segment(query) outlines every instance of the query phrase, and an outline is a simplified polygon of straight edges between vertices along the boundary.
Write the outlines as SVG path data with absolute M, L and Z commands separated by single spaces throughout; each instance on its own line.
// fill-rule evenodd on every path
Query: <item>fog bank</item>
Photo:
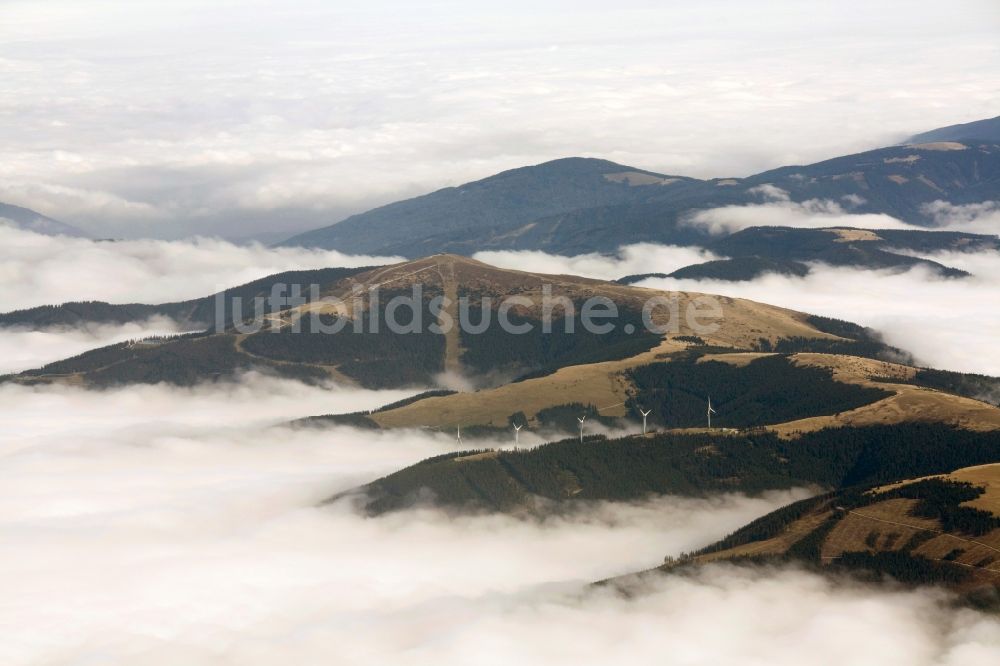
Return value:
M 268 248 L 260 245 L 240 246 L 216 239 L 200 238 L 184 241 L 156 241 L 152 240 L 101 242 L 65 237 L 49 237 L 0 225 L 0 312 L 71 301 L 99 300 L 115 303 L 162 303 L 197 298 L 282 271 L 292 270 L 379 265 L 402 260 L 398 258 L 343 255 L 339 252 L 291 248 Z
M 184 389 L 148 386 L 102 391 L 57 387 L 0 386 L 5 426 L 0 436 L 0 542 L 0 623 L 19 629 L 0 645 L 0 661 L 6 664 L 75 663 L 89 658 L 157 664 L 244 663 L 359 663 L 371 658 L 433 660 L 494 659 L 491 650 L 468 652 L 458 644 L 496 623 L 522 622 L 550 604 L 566 604 L 589 581 L 656 565 L 666 554 L 696 548 L 777 507 L 805 495 L 804 491 L 770 493 L 755 499 L 735 495 L 706 499 L 657 498 L 633 503 L 590 502 L 566 517 L 526 521 L 502 516 L 453 517 L 427 508 L 367 520 L 344 503 L 317 509 L 318 500 L 455 446 L 451 436 L 414 432 L 372 433 L 343 428 L 293 430 L 279 424 L 294 416 L 372 408 L 406 393 L 319 388 L 250 374 L 238 382 Z M 608 607 L 620 622 L 631 612 Z

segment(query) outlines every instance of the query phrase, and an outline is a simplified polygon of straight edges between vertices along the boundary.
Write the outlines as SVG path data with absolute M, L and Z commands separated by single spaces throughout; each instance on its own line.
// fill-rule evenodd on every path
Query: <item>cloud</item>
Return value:
M 63 237 L 48 237 L 0 225 L 0 312 L 68 301 L 100 300 L 116 303 L 163 303 L 207 296 L 223 289 L 282 271 L 342 266 L 351 267 L 392 263 L 402 258 L 345 255 L 334 251 L 313 251 L 296 248 L 271 249 L 260 245 L 240 246 L 215 239 L 197 238 L 186 241 L 135 241 L 101 242 Z
M 667 654 L 673 663 L 864 664 L 990 664 L 1000 657 L 1000 628 L 992 617 L 952 608 L 944 592 L 873 589 L 797 571 L 710 566 L 687 576 L 645 580 L 624 597 L 610 588 L 589 588 L 588 581 L 656 565 L 664 555 L 694 548 L 803 493 L 773 493 L 754 499 L 731 495 L 707 499 L 662 498 L 633 503 L 590 502 L 575 513 L 544 521 L 498 516 L 452 517 L 426 508 L 374 519 L 357 516 L 345 503 L 318 509 L 319 498 L 453 446 L 449 438 L 411 432 L 376 433 L 347 430 L 289 430 L 275 424 L 310 412 L 371 407 L 398 394 L 314 387 L 249 374 L 241 382 L 188 389 L 149 387 L 93 392 L 73 388 L 0 386 L 0 396 L 10 415 L 0 436 L 0 582 L 5 592 L 0 621 L 15 629 L 0 648 L 4 664 L 71 663 L 91 660 L 151 664 L 320 664 L 405 664 L 535 663 L 558 664 L 661 663 Z
M 1000 354 L 995 343 L 1000 337 L 1000 316 L 993 304 L 1000 302 L 1000 253 L 934 255 L 929 257 L 945 264 L 972 271 L 973 277 L 961 280 L 942 278 L 926 268 L 917 267 L 905 272 L 860 270 L 817 265 L 809 275 L 802 278 L 769 274 L 749 282 L 670 280 L 646 280 L 640 286 L 678 290 L 691 290 L 745 298 L 814 314 L 848 320 L 877 329 L 888 343 L 910 351 L 921 365 L 963 372 L 1000 375 Z
M 0 184 L 0 201 L 45 201 L 47 208 L 70 212 L 69 217 L 99 218 L 103 217 L 127 219 L 133 222 L 146 222 L 164 219 L 164 213 L 148 203 L 129 201 L 122 197 L 106 191 L 99 191 L 61 185 L 9 180 Z
M 754 498 L 730 495 L 707 499 L 662 498 L 627 504 L 594 502 L 558 519 L 524 520 L 498 516 L 455 517 L 425 509 L 370 520 L 354 513 L 346 502 L 319 509 L 320 499 L 454 446 L 451 436 L 412 432 L 372 433 L 341 428 L 289 430 L 279 423 L 304 414 L 370 408 L 407 394 L 312 386 L 249 374 L 240 381 L 186 389 L 145 386 L 99 392 L 66 387 L 0 386 L 0 398 L 8 416 L 0 440 L 0 565 L 0 583 L 6 591 L 0 621 L 19 629 L 0 649 L 4 664 L 56 663 L 97 658 L 148 663 L 209 663 L 224 658 L 242 663 L 317 663 L 337 653 L 339 664 L 380 657 L 414 658 L 413 649 L 463 663 L 459 643 L 438 644 L 440 632 L 461 627 L 454 639 L 532 614 L 593 580 L 657 564 L 665 554 L 691 549 L 805 493 L 777 492 Z M 612 609 L 622 622 L 629 613 Z
M 119 325 L 104 325 L 87 322 L 75 327 L 54 327 L 37 330 L 28 330 L 16 328 L 0 328 L 0 375 L 36 368 L 51 362 L 75 356 L 88 350 L 122 342 L 159 335 L 168 335 L 183 332 L 174 321 L 162 316 L 145 321 Z
M 594 253 L 571 256 L 553 255 L 539 251 L 488 251 L 476 253 L 473 258 L 492 265 L 517 270 L 553 274 L 568 274 L 607 280 L 615 280 L 628 275 L 648 273 L 669 273 L 686 266 L 719 258 L 710 252 L 701 248 L 644 244 L 635 244 L 620 248 L 614 256 Z
M 919 130 L 995 115 L 996 6 L 987 0 L 973 0 L 958 15 L 932 0 L 836 3 L 806 12 L 793 0 L 750 4 L 617 2 L 506 3 L 503 7 L 447 1 L 429 8 L 388 0 L 348 6 L 311 0 L 294 4 L 254 0 L 252 10 L 238 16 L 233 4 L 176 2 L 108 3 L 96 1 L 4 2 L 2 77 L 5 121 L 0 128 L 0 181 L 10 184 L 12 201 L 82 226 L 98 236 L 243 234 L 327 225 L 350 212 L 527 164 L 570 155 L 603 157 L 638 167 L 702 177 L 741 176 L 785 164 L 802 164 L 895 142 Z
M 454 656 L 473 653 L 477 640 L 504 650 L 507 658 L 526 656 L 540 647 L 548 663 L 669 663 L 854 664 L 961 664 L 966 658 L 983 664 L 997 654 L 1000 629 L 993 620 L 970 613 L 944 611 L 936 602 L 934 593 L 905 593 L 881 594 L 841 582 L 833 583 L 796 571 L 763 572 L 727 567 L 710 567 L 691 577 L 678 577 L 652 582 L 638 597 L 622 598 L 605 591 L 593 591 L 573 600 L 555 599 L 509 610 L 501 619 L 484 626 L 458 629 L 458 637 L 442 641 Z
M 782 226 L 813 229 L 846 226 L 869 229 L 922 229 L 884 214 L 861 214 L 849 213 L 850 209 L 862 204 L 864 200 L 854 195 L 843 197 L 842 202 L 826 199 L 812 199 L 800 202 L 791 201 L 788 192 L 771 184 L 765 184 L 749 189 L 748 193 L 760 196 L 765 203 L 745 205 L 734 205 L 691 212 L 681 219 L 681 223 L 690 226 L 703 228 L 713 235 L 722 235 L 757 226 Z
M 1000 235 L 1000 201 L 990 201 L 972 204 L 956 205 L 940 200 L 924 205 L 923 212 L 932 217 L 936 225 L 950 231 L 959 231 L 991 235 Z

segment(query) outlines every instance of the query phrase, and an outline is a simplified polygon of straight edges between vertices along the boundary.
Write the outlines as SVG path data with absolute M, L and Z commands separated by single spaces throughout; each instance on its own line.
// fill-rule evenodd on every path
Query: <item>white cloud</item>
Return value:
M 869 229 L 922 229 L 884 214 L 852 214 L 848 210 L 864 202 L 854 194 L 844 198 L 843 203 L 826 199 L 812 199 L 800 202 L 791 201 L 788 192 L 772 184 L 765 184 L 748 189 L 749 193 L 759 195 L 765 202 L 760 204 L 734 205 L 691 212 L 681 219 L 682 224 L 703 228 L 715 235 L 730 234 L 747 228 L 761 226 L 782 226 L 813 229 L 846 226 Z
M 844 319 L 875 328 L 884 334 L 886 342 L 912 352 L 920 364 L 951 370 L 1000 376 L 1000 354 L 995 343 L 1000 337 L 1000 314 L 994 304 L 1000 302 L 1000 254 L 931 256 L 946 264 L 975 271 L 974 277 L 962 280 L 941 278 L 929 270 L 919 267 L 904 272 L 864 270 L 818 266 L 806 277 L 799 278 L 769 274 L 750 282 L 730 282 L 675 280 L 646 280 L 641 286 L 680 290 L 692 290 L 746 298 L 814 314 Z
M 990 201 L 972 204 L 955 205 L 939 200 L 928 204 L 923 207 L 924 213 L 932 216 L 936 225 L 948 231 L 959 231 L 991 235 L 1000 235 L 1000 201 Z
M 553 603 L 570 603 L 563 595 L 589 581 L 654 565 L 666 554 L 694 548 L 804 493 L 774 493 L 753 500 L 733 495 L 706 500 L 665 498 L 630 504 L 592 503 L 574 514 L 537 522 L 494 516 L 456 518 L 427 509 L 370 520 L 357 515 L 345 504 L 317 508 L 320 499 L 454 446 L 451 437 L 410 432 L 376 433 L 347 430 L 291 430 L 274 425 L 294 416 L 373 407 L 406 394 L 323 388 L 249 375 L 240 382 L 186 389 L 146 386 L 95 392 L 66 387 L 0 386 L 6 426 L 0 434 L 0 564 L 0 583 L 6 591 L 0 606 L 0 623 L 18 628 L 0 648 L 4 664 L 59 663 L 97 658 L 148 663 L 208 663 L 224 658 L 241 663 L 318 663 L 337 653 L 339 664 L 374 658 L 414 659 L 413 650 L 467 664 L 478 652 L 465 653 L 461 642 L 496 622 L 506 623 Z M 441 630 L 458 627 L 453 641 L 438 643 Z M 623 621 L 627 609 L 610 609 Z
M 272 426 L 283 419 L 321 410 L 349 410 L 372 406 L 399 395 L 315 388 L 250 375 L 240 383 L 188 389 L 144 387 L 98 392 L 67 388 L 0 387 L 0 397 L 10 413 L 0 434 L 0 586 L 0 621 L 14 629 L 0 647 L 4 665 L 93 661 L 152 664 L 353 664 L 546 664 L 671 663 L 866 664 L 990 664 L 1000 657 L 1000 627 L 991 617 L 949 607 L 943 592 L 875 590 L 791 570 L 750 571 L 715 565 L 690 576 L 648 580 L 627 597 L 585 585 L 592 580 L 654 565 L 666 554 L 694 548 L 801 493 L 776 493 L 757 499 L 726 496 L 708 500 L 664 498 L 629 504 L 594 503 L 573 514 L 538 522 L 498 516 L 451 517 L 427 509 L 372 519 L 356 516 L 344 505 L 316 508 L 320 498 L 426 456 L 451 449 L 450 438 L 397 432 L 383 435 L 346 429 L 293 431 Z
M 612 256 L 594 253 L 571 256 L 553 255 L 539 251 L 488 251 L 476 253 L 473 258 L 495 266 L 532 272 L 555 274 L 568 274 L 606 280 L 615 280 L 628 275 L 648 273 L 669 273 L 686 266 L 719 258 L 710 252 L 701 248 L 644 244 L 636 244 L 622 247 Z
M 750 194 L 758 195 L 765 200 L 780 202 L 786 202 L 790 201 L 790 194 L 785 190 L 770 183 L 765 183 L 761 185 L 750 188 L 746 191 Z
M 295 248 L 270 249 L 259 245 L 239 246 L 215 239 L 198 238 L 187 241 L 135 241 L 101 242 L 63 237 L 50 237 L 0 226 L 0 312 L 68 301 L 99 300 L 115 303 L 163 303 L 201 297 L 281 271 L 345 266 L 352 267 L 391 263 L 402 259 L 391 257 L 352 256 L 333 251 L 312 251 Z
M 160 211 L 150 203 L 131 201 L 107 191 L 94 190 L 55 184 L 10 180 L 0 183 L 0 201 L 45 201 L 47 208 L 66 212 L 68 217 L 120 219 L 143 223 L 151 221 L 162 220 L 165 216 L 165 211 Z
M 18 328 L 0 328 L 0 375 L 36 368 L 51 362 L 75 356 L 89 350 L 120 342 L 158 335 L 168 335 L 183 332 L 174 321 L 160 316 L 146 321 L 117 325 L 103 325 L 87 322 L 75 327 L 53 327 L 36 330 L 29 330 Z

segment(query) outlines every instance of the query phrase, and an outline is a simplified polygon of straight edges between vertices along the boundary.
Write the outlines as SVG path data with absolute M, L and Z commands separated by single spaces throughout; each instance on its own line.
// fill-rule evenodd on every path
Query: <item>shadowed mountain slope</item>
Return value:
M 985 141 L 995 143 L 1000 143 L 1000 116 L 989 119 L 986 119 L 967 123 L 948 126 L 912 136 L 907 140 L 906 144 L 918 144 L 970 140 Z
M 409 256 L 446 252 L 469 255 L 482 250 L 540 250 L 562 254 L 613 251 L 622 245 L 643 242 L 707 246 L 712 240 L 707 231 L 689 222 L 692 214 L 700 210 L 781 202 L 791 205 L 820 202 L 821 210 L 863 214 L 884 214 L 915 225 L 931 226 L 935 220 L 927 205 L 940 200 L 955 204 L 976 203 L 1000 199 L 1000 145 L 978 140 L 888 147 L 808 165 L 783 167 L 745 178 L 701 180 L 656 174 L 599 160 L 572 158 L 506 172 L 483 180 L 393 204 L 354 216 L 338 224 L 294 237 L 284 244 Z M 863 265 L 871 258 L 859 255 L 855 260 Z
M 647 199 L 662 189 L 697 182 L 693 179 L 665 176 L 602 160 L 582 158 L 569 158 L 503 172 L 482 180 L 440 190 L 426 195 L 395 203 L 353 216 L 334 225 L 295 236 L 282 244 L 336 249 L 353 253 L 386 253 L 387 248 L 395 248 L 391 253 L 411 257 L 422 256 L 446 250 L 442 243 L 433 239 L 503 226 L 527 224 L 534 220 L 580 208 L 634 203 Z
M 741 299 L 686 293 L 672 294 L 573 276 L 538 274 L 502 269 L 456 255 L 440 255 L 373 269 L 336 269 L 280 274 L 214 296 L 166 306 L 82 304 L 28 310 L 2 316 L 0 323 L 23 326 L 71 323 L 83 317 L 81 310 L 118 322 L 159 313 L 212 327 L 180 339 L 170 338 L 114 345 L 23 373 L 17 381 L 74 381 L 99 384 L 166 381 L 185 384 L 226 375 L 258 365 L 283 375 L 328 377 L 372 387 L 433 386 L 444 373 L 494 387 L 525 376 L 524 386 L 548 376 L 563 381 L 570 365 L 609 376 L 643 360 L 686 350 L 699 314 L 717 308 L 717 323 L 701 342 L 730 349 L 747 349 L 757 345 L 801 345 L 820 352 L 843 344 L 855 349 L 855 341 L 827 331 L 808 315 Z M 588 299 L 617 312 L 610 330 L 587 330 L 581 319 Z M 298 284 L 303 297 L 272 310 L 266 307 L 272 285 L 285 284 L 285 295 L 292 292 Z M 221 328 L 214 325 L 216 304 L 225 303 L 225 322 Z M 260 326 L 253 328 L 254 296 L 262 300 Z M 546 300 L 551 298 L 551 331 L 545 332 Z M 611 396 L 619 395 L 617 380 L 604 379 Z M 501 307 L 508 323 L 521 332 L 511 333 L 500 325 Z M 403 330 L 386 326 L 390 314 Z M 308 290 L 312 282 L 318 283 L 314 301 Z M 651 332 L 644 318 L 659 331 Z

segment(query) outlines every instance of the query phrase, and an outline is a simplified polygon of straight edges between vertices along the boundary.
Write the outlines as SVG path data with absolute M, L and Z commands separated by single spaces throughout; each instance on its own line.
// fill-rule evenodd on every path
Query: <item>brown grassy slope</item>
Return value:
M 346 278 L 326 287 L 321 296 L 337 298 L 338 302 L 315 302 L 267 316 L 272 326 L 288 326 L 307 313 L 316 311 L 351 316 L 357 306 L 368 307 L 371 290 L 407 291 L 414 285 L 422 285 L 426 294 L 444 294 L 453 302 L 461 295 L 470 295 L 474 305 L 480 296 L 487 295 L 494 299 L 494 308 L 504 297 L 517 296 L 530 300 L 532 305 L 519 305 L 513 309 L 514 313 L 533 318 L 541 318 L 544 288 L 548 284 L 551 294 L 579 301 L 595 296 L 608 297 L 621 308 L 640 311 L 651 298 L 674 298 L 675 306 L 658 305 L 653 312 L 653 321 L 661 327 L 676 322 L 669 335 L 699 335 L 710 344 L 726 347 L 746 348 L 764 338 L 774 341 L 790 337 L 834 339 L 838 337 L 817 330 L 807 322 L 807 314 L 745 300 L 682 292 L 671 293 L 568 275 L 547 275 L 499 268 L 458 255 L 436 255 L 427 258 L 377 268 Z M 603 406 L 621 402 L 623 398 L 622 382 L 608 375 L 650 360 L 645 356 L 623 365 L 602 366 L 583 372 L 575 370 L 546 385 L 542 393 L 565 392 L 566 399 L 551 400 L 538 407 L 578 400 Z M 712 333 L 691 329 L 686 316 L 689 309 L 705 309 L 700 299 L 711 299 L 721 307 L 722 319 L 718 330 Z M 446 353 L 442 369 L 461 373 L 461 341 L 456 328 L 446 338 Z M 30 381 L 80 381 L 79 377 L 54 376 L 30 377 Z M 238 346 L 236 352 L 250 362 L 261 361 Z M 321 368 L 335 378 L 340 373 L 336 366 Z M 667 345 L 657 351 L 663 353 L 681 349 L 679 345 Z M 456 308 L 453 304 L 446 312 L 455 320 Z M 554 316 L 559 318 L 561 310 L 557 307 Z M 119 362 L 129 361 L 125 356 Z
M 493 389 L 425 400 L 400 409 L 376 415 L 375 420 L 385 427 L 450 425 L 458 422 L 502 426 L 510 414 L 521 410 L 531 418 L 542 408 L 574 402 L 596 405 L 606 416 L 621 416 L 631 387 L 622 372 L 684 349 L 684 344 L 666 339 L 655 349 L 628 359 L 564 368 L 552 375 Z M 797 363 L 830 368 L 838 381 L 891 390 L 896 394 L 877 403 L 837 415 L 811 418 L 772 426 L 785 437 L 831 426 L 889 424 L 910 421 L 939 421 L 979 430 L 1000 428 L 1000 410 L 985 403 L 903 383 L 877 381 L 873 378 L 909 380 L 916 374 L 916 368 L 869 359 L 831 354 L 803 353 L 792 356 Z M 650 298 L 665 293 L 572 276 L 542 275 L 496 268 L 468 258 L 451 255 L 439 255 L 383 268 L 351 278 L 361 284 L 390 284 L 395 287 L 423 280 L 434 281 L 435 275 L 452 274 L 466 291 L 525 296 L 540 305 L 531 312 L 539 316 L 543 284 L 553 284 L 553 292 L 579 299 L 599 294 L 638 309 Z M 806 314 L 741 299 L 715 297 L 724 314 L 718 331 L 710 334 L 696 332 L 683 325 L 673 334 L 701 336 L 708 344 L 739 349 L 752 346 L 762 338 L 773 340 L 790 337 L 837 339 L 808 325 Z M 707 355 L 706 359 L 743 365 L 766 354 L 736 353 Z M 682 314 L 691 302 L 704 294 L 677 293 L 679 310 Z M 661 313 L 656 323 L 666 323 Z
M 541 316 L 544 285 L 550 285 L 552 294 L 580 300 L 599 295 L 610 299 L 620 307 L 641 310 L 650 298 L 675 295 L 682 322 L 673 334 L 687 335 L 698 334 L 711 344 L 747 348 L 763 337 L 773 341 L 783 338 L 799 336 L 808 338 L 839 339 L 835 336 L 819 331 L 807 323 L 807 314 L 746 300 L 691 292 L 667 292 L 569 275 L 542 274 L 499 268 L 462 256 L 443 254 L 379 268 L 345 279 L 327 294 L 349 302 L 354 286 L 367 290 L 376 287 L 387 289 L 407 289 L 416 283 L 446 289 L 449 284 L 456 285 L 465 294 L 487 294 L 496 298 L 515 295 L 525 297 L 533 302 L 532 306 L 516 306 L 513 312 Z M 720 329 L 714 333 L 700 333 L 691 329 L 684 320 L 688 307 L 701 308 L 699 298 L 714 299 L 722 308 L 723 320 Z M 654 310 L 654 322 L 661 325 L 669 323 L 668 308 L 660 306 Z
M 940 521 L 909 515 L 917 500 L 894 498 L 845 512 L 838 512 L 836 500 L 824 503 L 791 524 L 772 538 L 694 557 L 694 561 L 703 563 L 755 555 L 782 555 L 793 544 L 833 515 L 842 516 L 823 542 L 821 550 L 822 564 L 830 564 L 846 552 L 877 552 L 902 550 L 915 535 L 920 535 L 922 543 L 909 552 L 934 560 L 942 561 L 958 548 L 964 551 L 951 560 L 974 575 L 967 585 L 973 587 L 984 582 L 1000 583 L 1000 528 L 978 537 L 942 531 Z M 960 481 L 968 481 L 985 488 L 984 495 L 965 504 L 1000 515 L 1000 463 L 962 469 L 942 477 Z M 876 489 L 876 493 L 920 480 L 914 479 Z
M 633 388 L 624 374 L 625 370 L 661 360 L 665 355 L 683 350 L 686 344 L 666 339 L 656 348 L 628 359 L 563 368 L 552 375 L 492 389 L 423 400 L 399 409 L 372 415 L 382 427 L 449 426 L 457 423 L 505 426 L 509 414 L 522 410 L 530 419 L 542 408 L 574 402 L 596 405 L 604 416 L 622 416 L 625 412 L 624 403 Z M 917 370 L 908 366 L 852 356 L 800 352 L 791 357 L 795 363 L 832 369 L 834 380 L 893 391 L 894 395 L 857 409 L 834 415 L 807 418 L 768 426 L 781 436 L 790 437 L 828 427 L 883 425 L 906 422 L 942 422 L 973 430 L 1000 430 L 1000 409 L 986 403 L 925 388 L 889 381 L 875 381 L 875 377 L 911 379 Z M 703 357 L 699 362 L 711 360 L 742 365 L 769 354 L 737 352 L 732 354 L 713 354 Z
M 796 363 L 832 369 L 835 380 L 867 387 L 876 387 L 893 391 L 894 395 L 857 409 L 830 416 L 813 417 L 776 425 L 772 428 L 782 436 L 793 436 L 798 432 L 807 432 L 829 427 L 883 425 L 905 422 L 942 422 L 973 430 L 987 430 L 1000 429 L 1000 409 L 987 403 L 909 384 L 875 380 L 874 378 L 897 378 L 903 380 L 912 378 L 917 370 L 912 367 L 870 359 L 849 356 L 800 352 L 792 357 Z

